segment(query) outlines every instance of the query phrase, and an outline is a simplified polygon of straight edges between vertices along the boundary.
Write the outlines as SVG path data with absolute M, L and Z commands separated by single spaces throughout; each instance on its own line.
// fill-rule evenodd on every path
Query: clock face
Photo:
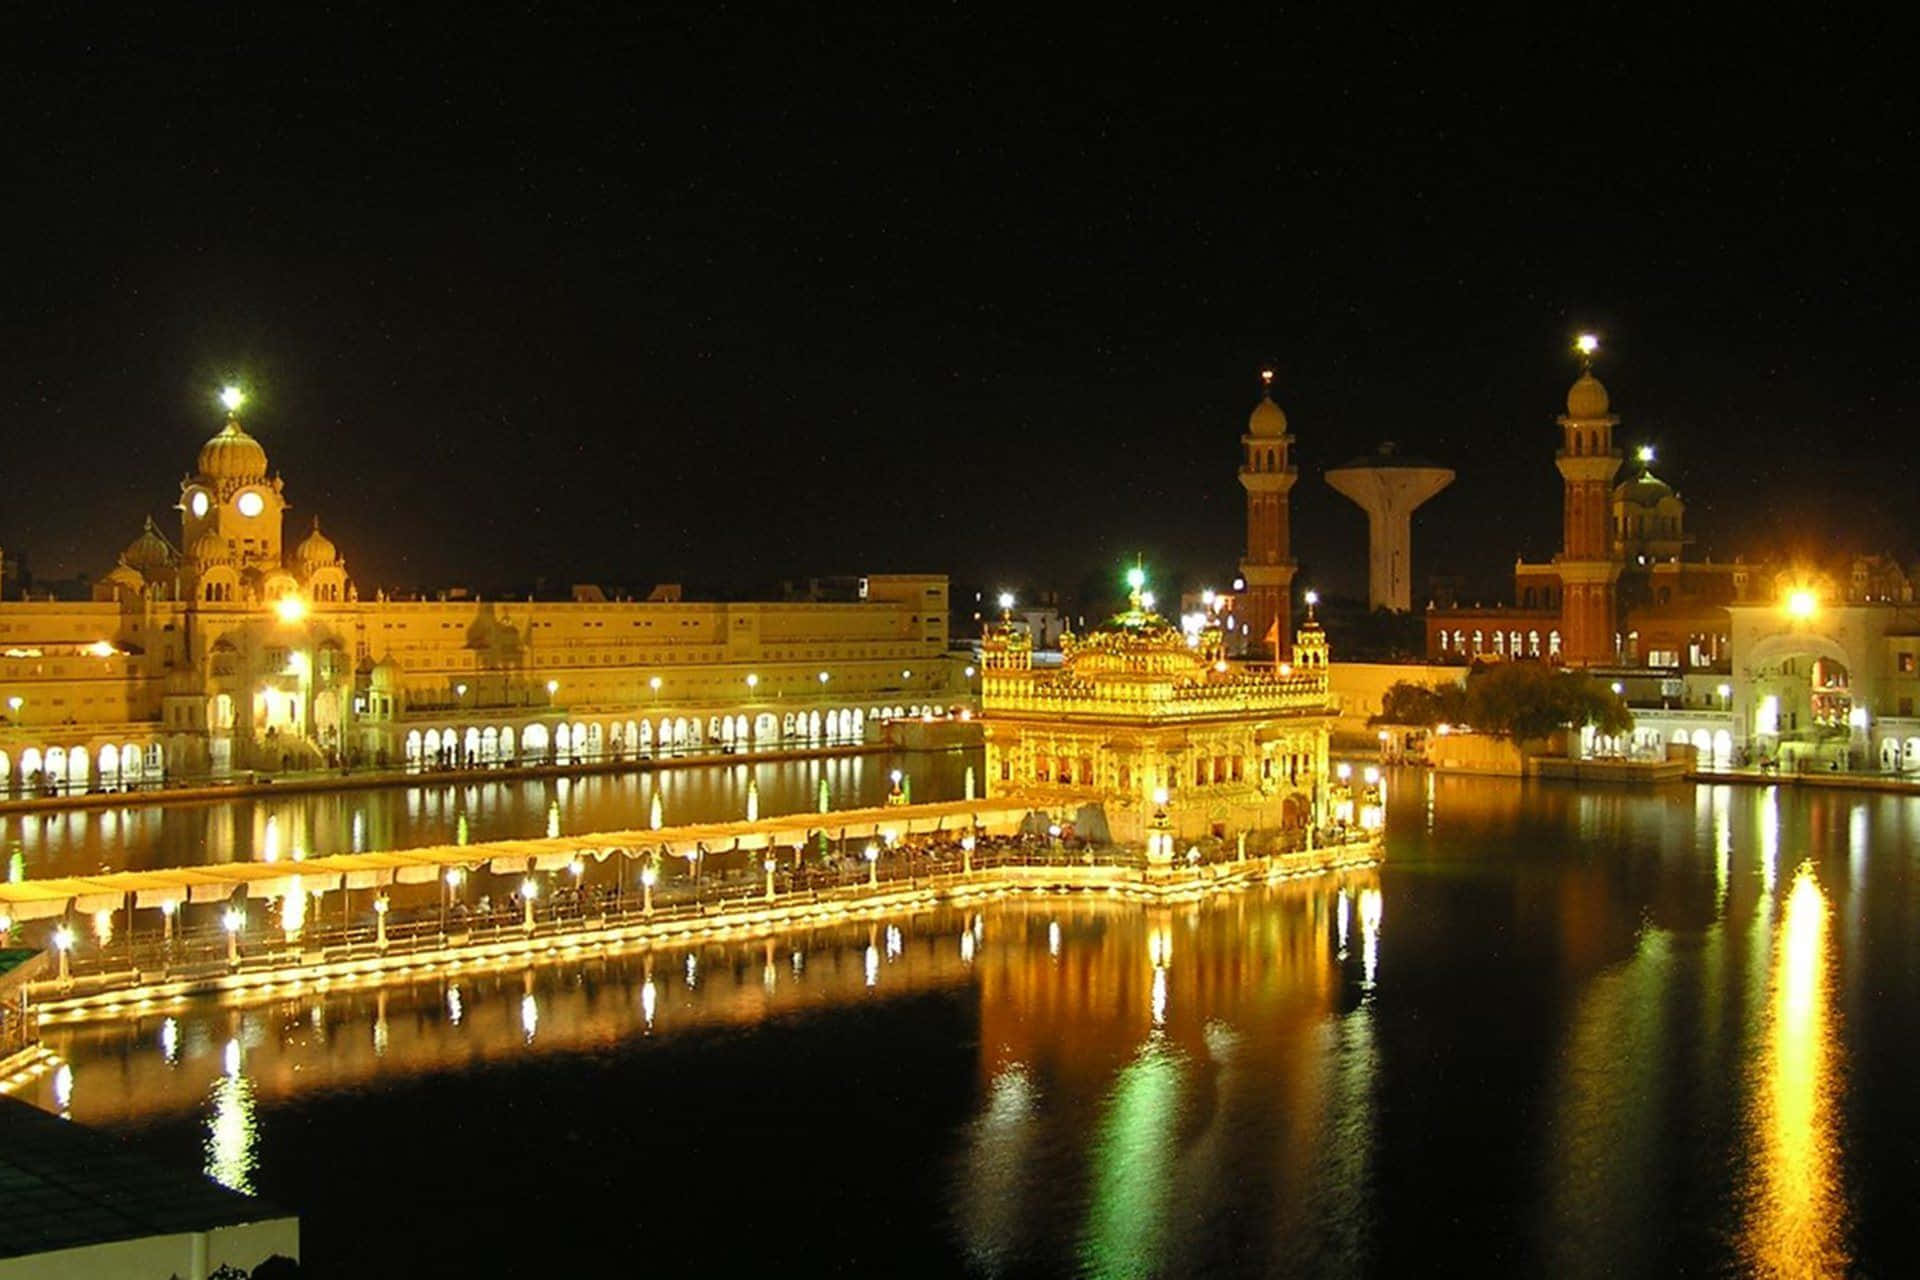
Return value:
M 210 502 L 208 495 L 204 490 L 192 492 L 189 501 L 189 509 L 194 518 L 204 518 L 209 510 Z
M 259 516 L 264 508 L 264 501 L 260 493 L 251 490 L 240 494 L 236 504 L 241 515 L 250 518 Z

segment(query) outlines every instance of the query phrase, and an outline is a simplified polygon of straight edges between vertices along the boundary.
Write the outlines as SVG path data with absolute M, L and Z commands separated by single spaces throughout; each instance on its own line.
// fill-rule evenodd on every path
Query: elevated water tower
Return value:
M 1455 472 L 1432 462 L 1400 454 L 1393 442 L 1385 442 L 1372 453 L 1327 471 L 1327 483 L 1365 510 L 1369 518 L 1369 604 L 1372 609 L 1386 608 L 1403 612 L 1411 609 L 1410 522 L 1412 511 L 1454 481 Z

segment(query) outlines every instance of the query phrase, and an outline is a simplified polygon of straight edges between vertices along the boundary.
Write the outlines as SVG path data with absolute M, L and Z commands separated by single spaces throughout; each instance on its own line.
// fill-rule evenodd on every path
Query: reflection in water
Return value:
M 1674 970 L 1671 940 L 1664 931 L 1643 927 L 1633 954 L 1624 964 L 1596 977 L 1579 1003 L 1562 1058 L 1553 1120 L 1546 1136 L 1545 1164 L 1550 1186 L 1546 1239 L 1552 1256 L 1547 1271 L 1558 1274 L 1581 1271 L 1592 1257 L 1607 1257 L 1621 1274 L 1646 1273 L 1653 1265 L 1639 1253 L 1645 1242 L 1631 1231 L 1660 1191 L 1659 1145 L 1661 1068 L 1665 1059 L 1667 1029 L 1665 999 Z
M 1036 1124 L 1037 1098 L 1033 1081 L 1023 1064 L 1013 1063 L 1002 1069 L 991 1081 L 985 1106 L 971 1126 L 957 1215 L 966 1247 L 975 1266 L 989 1274 L 1003 1273 L 1020 1260 L 1021 1209 L 1027 1200 L 1025 1182 Z
M 1120 1073 L 1091 1146 L 1092 1186 L 1080 1252 L 1085 1274 L 1100 1276 L 1149 1276 L 1162 1273 L 1171 1245 L 1168 1220 L 1174 1191 L 1175 1137 L 1180 1111 L 1185 1055 L 1156 1033 Z
M 1828 1005 L 1827 902 L 1811 865 L 1803 864 L 1793 878 L 1775 951 L 1770 1018 L 1764 1055 L 1755 1065 L 1757 1075 L 1750 1121 L 1755 1145 L 1744 1246 L 1749 1263 L 1763 1272 L 1785 1275 L 1839 1275 L 1847 1269 L 1846 1214 L 1837 1149 L 1837 1093 Z
M 1780 835 L 1779 791 L 1777 786 L 1768 786 L 1759 794 L 1759 838 L 1764 890 L 1770 895 L 1774 892 L 1777 882 Z
M 1369 992 L 1374 988 L 1378 961 L 1379 935 L 1383 912 L 1383 902 L 1381 892 L 1378 888 L 1365 888 L 1360 893 L 1360 916 L 1363 945 L 1363 988 Z
M 205 1172 L 208 1177 L 235 1191 L 252 1194 L 257 1158 L 256 1144 L 258 1138 L 253 1087 L 242 1071 L 242 1050 L 238 1040 L 228 1039 L 223 1050 L 223 1072 L 212 1086 L 210 1093 L 211 1110 L 205 1143 Z
M 1915 1108 L 1901 1072 L 1849 1067 L 1867 1036 L 1903 1044 L 1920 1001 L 1920 972 L 1905 964 L 1913 882 L 1904 842 L 1920 802 L 1872 797 L 1855 810 L 1801 789 L 1607 791 L 1441 777 L 1434 786 L 1435 831 L 1424 831 L 1421 787 L 1402 786 L 1384 870 L 1283 883 L 1162 910 L 1067 895 L 914 913 L 759 938 L 404 977 L 387 989 L 295 990 L 128 1013 L 120 1022 L 45 1027 L 48 1044 L 72 1069 L 21 1086 L 38 1106 L 198 1155 L 214 1097 L 259 1109 L 255 1189 L 329 1222 L 373 1222 L 379 1207 L 364 1182 L 312 1173 L 313 1116 L 365 1147 L 401 1089 L 436 1142 L 382 1146 L 392 1184 L 446 1193 L 445 1168 L 497 1158 L 471 1117 L 527 1082 L 594 1079 L 656 1097 L 717 1063 L 716 1090 L 684 1124 L 726 1151 L 762 1140 L 765 1112 L 737 1107 L 734 1087 L 780 1065 L 780 1124 L 818 1169 L 866 1168 L 877 1150 L 900 1152 L 882 1177 L 850 1177 L 840 1207 L 861 1218 L 858 1262 L 884 1274 L 903 1256 L 961 1263 L 977 1273 L 1417 1274 L 1474 1270 L 1553 1275 L 1860 1271 L 1898 1275 L 1909 1253 L 1900 1188 Z M 638 1201 L 657 1191 L 657 1169 L 630 1167 L 620 1140 L 595 1149 L 592 1132 L 621 1123 L 607 1091 L 557 1089 L 548 1095 L 553 1123 L 527 1129 L 525 1163 L 490 1168 L 502 1196 L 581 1198 L 579 1180 L 549 1190 L 538 1171 L 597 1157 L 610 1194 Z M 733 1259 L 728 1241 L 648 1233 L 676 1272 Z M 878 1064 L 878 1089 L 848 1089 L 848 1063 Z M 1395 893 L 1394 954 L 1384 954 L 1384 889 Z M 778 1224 L 783 1244 L 819 1226 L 798 1217 Z M 245 1048 L 245 1073 L 223 1071 L 229 1040 Z M 816 1050 L 773 1058 L 778 1043 Z
M 895 768 L 911 775 L 915 799 L 934 801 L 960 798 L 965 771 L 979 751 L 897 753 L 677 767 L 661 770 L 502 781 L 478 773 L 473 780 L 323 792 L 240 796 L 229 800 L 27 812 L 0 815 L 0 848 L 8 849 L 10 880 L 234 861 L 300 859 L 325 854 L 374 851 L 643 827 L 670 814 L 675 822 L 738 820 L 750 804 L 766 817 L 811 810 L 825 787 L 844 808 L 883 803 Z

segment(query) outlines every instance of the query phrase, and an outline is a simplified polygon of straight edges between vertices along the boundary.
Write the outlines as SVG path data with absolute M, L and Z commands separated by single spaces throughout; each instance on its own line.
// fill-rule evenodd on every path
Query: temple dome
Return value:
M 204 443 L 198 455 L 198 467 L 200 474 L 212 479 L 251 480 L 265 479 L 267 472 L 267 459 L 263 447 L 242 428 L 237 418 L 229 418 L 224 428 Z
M 1644 471 L 1638 475 L 1616 486 L 1614 493 L 1616 499 L 1633 505 L 1651 508 L 1666 500 L 1677 496 L 1671 486 L 1648 471 Z
M 1589 372 L 1585 372 L 1569 389 L 1566 402 L 1567 416 L 1576 419 L 1596 419 L 1608 416 L 1610 405 L 1608 394 L 1602 383 Z
M 295 554 L 297 563 L 304 569 L 309 570 L 338 563 L 337 546 L 322 534 L 316 516 L 312 530 L 297 546 Z
M 158 532 L 150 516 L 142 532 L 122 553 L 123 562 L 149 577 L 154 571 L 168 567 L 174 559 L 173 549 Z
M 1271 438 L 1285 436 L 1288 430 L 1288 419 L 1269 394 L 1263 396 L 1250 415 L 1247 432 L 1250 436 Z
M 197 538 L 191 547 L 191 558 L 196 562 L 203 565 L 224 559 L 228 553 L 226 543 L 214 529 L 208 529 Z
M 370 683 L 372 688 L 383 691 L 389 691 L 399 688 L 402 666 L 390 656 L 385 656 L 373 666 L 370 676 Z

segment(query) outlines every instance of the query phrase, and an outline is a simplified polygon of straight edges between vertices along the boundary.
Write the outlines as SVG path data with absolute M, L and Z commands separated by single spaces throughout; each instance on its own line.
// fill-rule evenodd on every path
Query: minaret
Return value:
M 1285 656 L 1291 640 L 1290 585 L 1297 567 L 1290 556 L 1289 492 L 1298 478 L 1288 453 L 1294 438 L 1288 433 L 1287 418 L 1271 397 L 1273 370 L 1262 370 L 1263 396 L 1250 415 L 1246 434 L 1242 438 L 1245 458 L 1238 477 L 1247 495 L 1247 549 L 1240 569 L 1246 588 L 1242 613 L 1253 645 L 1270 643 L 1275 659 Z
M 1556 461 L 1564 481 L 1562 552 L 1555 558 L 1562 586 L 1562 653 L 1569 666 L 1605 665 L 1616 660 L 1615 588 L 1621 565 L 1613 558 L 1610 531 L 1611 486 L 1622 459 L 1611 434 L 1619 419 L 1610 413 L 1608 393 L 1590 370 L 1598 340 L 1593 334 L 1582 334 L 1576 344 L 1582 360 L 1582 374 L 1569 390 L 1566 413 L 1558 419 L 1564 436 Z

